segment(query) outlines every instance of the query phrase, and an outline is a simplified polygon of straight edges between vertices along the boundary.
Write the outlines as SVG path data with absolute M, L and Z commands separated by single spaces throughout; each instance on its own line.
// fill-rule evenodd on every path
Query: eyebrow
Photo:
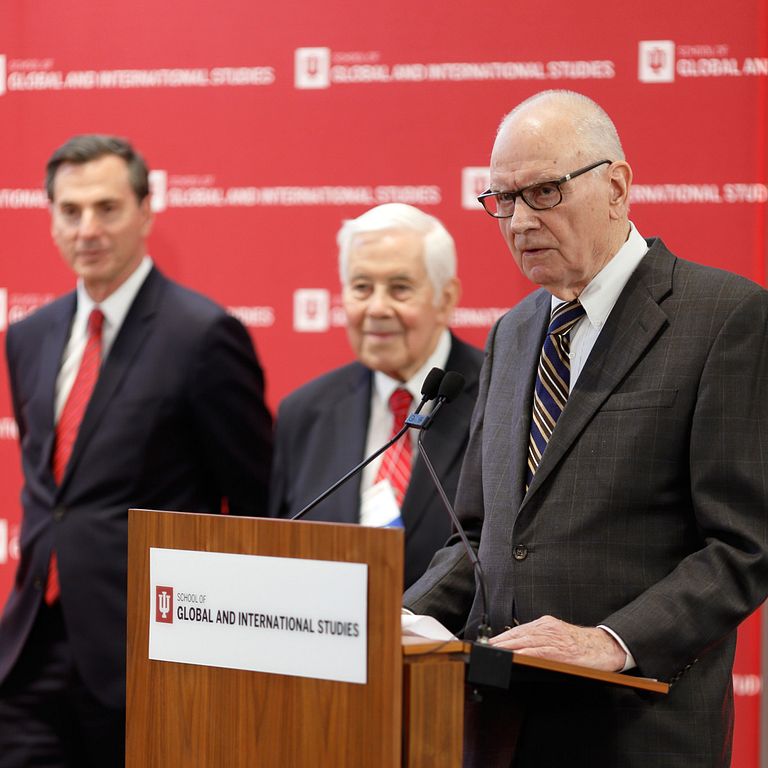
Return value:
M 522 186 L 516 189 L 499 189 L 495 190 L 490 186 L 491 191 L 496 192 L 500 192 L 516 194 L 524 190 L 541 184 L 552 183 L 561 180 L 562 176 L 557 176 L 547 175 L 546 177 L 542 177 L 541 179 Z
M 93 205 L 97 206 L 105 204 L 112 204 L 121 202 L 119 197 L 107 197 L 95 201 L 92 203 L 84 203 L 74 200 L 63 198 L 54 201 L 54 205 L 63 206 L 84 207 L 84 205 Z

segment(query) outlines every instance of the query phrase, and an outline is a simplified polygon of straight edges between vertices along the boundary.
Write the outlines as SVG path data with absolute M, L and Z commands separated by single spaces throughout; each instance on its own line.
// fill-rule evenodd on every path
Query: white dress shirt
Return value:
M 104 321 L 102 329 L 102 365 L 106 358 L 128 312 L 139 290 L 153 266 L 150 256 L 145 256 L 136 269 L 117 290 L 99 304 L 96 304 L 86 291 L 82 278 L 77 281 L 77 307 L 73 320 L 68 341 L 65 347 L 56 383 L 55 400 L 55 419 L 57 423 L 65 403 L 74 383 L 84 352 L 88 336 L 87 331 L 89 318 L 92 310 L 98 307 L 104 313 Z
M 587 314 L 573 328 L 570 335 L 570 360 L 571 364 L 570 385 L 573 388 L 600 333 L 627 282 L 648 250 L 647 243 L 630 221 L 630 231 L 627 239 L 618 252 L 589 283 L 578 297 Z M 552 296 L 552 310 L 564 302 L 560 299 Z
M 446 328 L 441 335 L 433 352 L 419 370 L 407 382 L 401 382 L 379 371 L 374 372 L 365 453 L 368 456 L 382 446 L 392 437 L 393 419 L 389 406 L 389 398 L 398 387 L 406 388 L 414 398 L 413 408 L 417 406 L 421 399 L 421 389 L 424 379 L 433 367 L 445 369 L 450 352 L 451 342 L 450 332 Z M 364 469 L 361 480 L 361 500 L 366 491 L 373 485 L 383 458 L 383 454 Z M 413 458 L 415 460 L 418 447 L 417 442 L 418 435 L 416 430 L 411 430 L 409 434 L 400 439 L 411 439 L 414 447 Z M 432 403 L 423 408 L 423 413 L 428 413 Z

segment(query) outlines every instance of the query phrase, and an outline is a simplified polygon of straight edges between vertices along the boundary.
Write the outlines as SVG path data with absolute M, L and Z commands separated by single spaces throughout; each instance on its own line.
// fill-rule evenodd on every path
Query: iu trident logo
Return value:
M 294 64 L 295 68 L 295 89 L 313 89 L 328 88 L 330 84 L 330 49 L 326 47 L 316 47 L 312 48 L 296 48 Z
M 675 76 L 675 41 L 657 41 L 639 41 L 639 62 L 638 77 L 639 81 L 649 83 L 661 83 L 674 82 Z
M 173 623 L 173 602 L 174 587 L 156 586 L 156 599 L 155 603 L 156 613 L 155 618 L 157 622 L 168 623 Z

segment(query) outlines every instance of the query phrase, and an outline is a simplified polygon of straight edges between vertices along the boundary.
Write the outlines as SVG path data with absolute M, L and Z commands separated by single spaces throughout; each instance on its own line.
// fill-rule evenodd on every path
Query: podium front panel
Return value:
M 129 511 L 127 768 L 177 765 L 192 766 L 284 766 L 385 767 L 401 765 L 402 679 L 400 613 L 403 579 L 403 532 L 396 529 L 379 529 L 349 525 L 138 510 Z M 357 684 L 152 660 L 148 658 L 150 607 L 149 550 L 159 548 L 361 563 L 368 564 L 368 683 Z M 253 584 L 254 600 L 258 599 L 259 584 Z

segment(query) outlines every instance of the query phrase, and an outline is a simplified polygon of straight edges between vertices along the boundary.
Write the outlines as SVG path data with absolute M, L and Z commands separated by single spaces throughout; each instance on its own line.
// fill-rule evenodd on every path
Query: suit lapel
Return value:
M 154 268 L 147 277 L 135 298 L 128 312 L 100 373 L 96 386 L 83 418 L 61 488 L 66 486 L 70 476 L 74 472 L 85 447 L 102 420 L 109 405 L 126 373 L 130 368 L 152 328 L 152 321 L 158 309 L 161 295 L 168 281 Z
M 322 481 L 325 488 L 347 473 L 364 458 L 366 443 L 366 431 L 369 415 L 372 378 L 370 371 L 360 364 L 353 364 L 344 394 L 342 394 L 331 407 L 324 407 L 324 425 L 322 430 L 328 437 L 328 450 L 332 457 Z M 323 503 L 323 507 L 333 506 L 337 510 L 332 519 L 352 523 L 359 523 L 361 471 L 355 476 L 343 485 Z M 313 519 L 311 511 L 307 519 Z
M 62 359 L 76 309 L 76 294 L 72 293 L 65 298 L 57 315 L 51 319 L 50 329 L 45 335 L 43 343 L 37 401 L 42 412 L 41 423 L 47 425 L 45 445 L 41 455 L 45 458 L 47 468 L 41 468 L 41 474 L 48 473 L 51 485 L 55 485 L 52 472 L 51 461 L 55 435 L 55 404 L 56 382 Z
M 484 427 L 486 443 L 493 442 L 494 454 L 490 459 L 496 469 L 488 475 L 497 478 L 497 487 L 487 489 L 494 499 L 502 499 L 514 509 L 518 507 L 522 499 L 524 489 L 534 383 L 539 356 L 550 315 L 551 295 L 542 289 L 535 297 L 528 314 L 515 321 L 516 331 L 509 345 L 505 348 L 501 339 L 493 363 L 492 389 L 489 399 Z M 504 429 L 509 429 L 509 437 L 500 439 L 488 435 Z M 520 376 L 520 370 L 529 372 L 527 376 Z M 501 328 L 498 336 L 503 337 L 505 331 Z
M 461 459 L 460 455 L 464 450 L 466 442 L 465 435 L 474 405 L 479 372 L 476 365 L 464 353 L 460 343 L 456 338 L 452 336 L 450 353 L 446 363 L 446 370 L 454 370 L 465 376 L 465 387 L 456 401 L 447 406 L 451 410 L 441 418 L 437 418 L 424 437 L 424 443 L 430 459 L 439 477 L 446 477 L 453 464 Z M 413 473 L 403 502 L 402 515 L 407 527 L 411 527 L 426 514 L 436 493 L 424 461 L 417 458 L 413 468 Z
M 647 253 L 625 287 L 607 321 L 570 396 L 523 502 L 523 507 L 537 491 L 608 397 L 616 388 L 666 324 L 668 318 L 658 304 L 671 289 L 674 258 L 659 244 Z

